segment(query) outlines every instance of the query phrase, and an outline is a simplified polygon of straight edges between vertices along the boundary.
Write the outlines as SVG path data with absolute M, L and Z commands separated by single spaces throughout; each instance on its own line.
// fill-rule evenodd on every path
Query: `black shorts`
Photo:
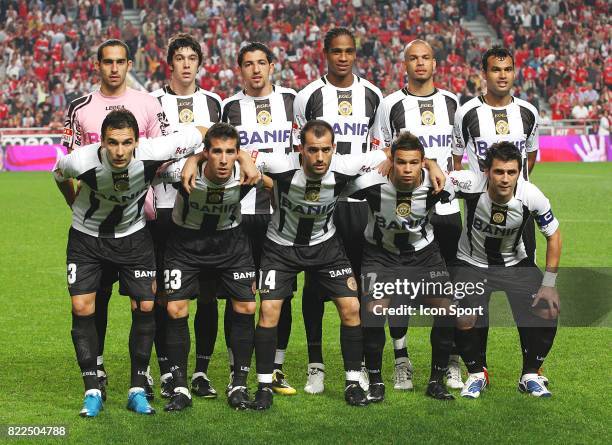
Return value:
M 369 211 L 367 202 L 356 202 L 338 201 L 336 205 L 333 216 L 334 224 L 336 227 L 336 234 L 341 240 L 355 276 L 359 278 L 361 269 L 362 257 L 365 241 L 364 235 L 368 220 L 368 213 Z M 307 273 L 304 278 L 305 281 L 304 286 L 307 294 L 315 295 L 324 301 L 329 301 L 329 297 L 325 291 L 312 282 L 310 277 Z M 358 280 L 358 289 L 361 283 Z
M 532 308 L 533 299 L 539 290 L 542 282 L 543 274 L 535 264 L 527 258 L 517 264 L 509 267 L 493 266 L 486 268 L 475 266 L 460 260 L 455 261 L 449 268 L 455 287 L 455 300 L 460 308 L 476 308 L 484 317 L 479 317 L 479 321 L 488 320 L 489 299 L 492 292 L 499 291 L 505 292 L 512 311 L 515 323 L 520 326 L 526 326 L 541 325 L 546 322 L 534 314 Z M 464 288 L 470 283 L 474 285 L 460 293 L 456 283 L 461 283 Z M 547 308 L 546 302 L 541 301 L 535 308 Z
M 138 300 L 155 300 L 155 260 L 152 241 L 149 231 L 145 228 L 125 237 L 117 238 L 101 238 L 82 233 L 72 227 L 69 232 L 67 250 L 67 268 L 68 288 L 71 296 L 86 294 L 94 292 L 102 285 L 102 275 L 114 270 L 118 275 L 122 294 Z
M 378 297 L 383 294 L 387 297 L 402 300 L 402 304 L 408 304 L 412 301 L 418 301 L 422 298 L 443 298 L 452 299 L 454 295 L 444 292 L 445 283 L 450 283 L 450 275 L 436 243 L 432 243 L 422 249 L 411 254 L 395 254 L 375 245 L 366 242 L 362 267 L 362 285 L 366 295 L 372 295 L 375 290 Z M 399 279 L 401 287 L 388 285 L 385 291 L 385 283 L 397 283 Z M 411 282 L 420 285 L 416 286 L 404 285 L 403 282 Z M 441 283 L 436 285 L 430 283 Z
M 362 256 L 365 240 L 364 235 L 368 220 L 368 216 L 369 210 L 367 202 L 354 202 L 338 201 L 336 205 L 333 216 L 334 224 L 337 230 L 337 234 L 340 238 L 345 248 L 346 254 L 354 270 L 356 276 L 358 276 L 362 260 Z
M 437 244 L 441 254 L 447 264 L 456 258 L 458 244 L 462 229 L 462 222 L 460 212 L 451 214 L 441 215 L 433 214 L 430 221 L 433 227 L 434 235 L 434 239 Z
M 387 318 L 390 326 L 407 327 L 410 315 L 420 313 L 422 308 L 431 304 L 430 298 L 442 298 L 448 300 L 453 300 L 452 284 L 444 261 L 436 243 L 431 243 L 424 248 L 411 254 L 395 254 L 375 245 L 366 242 L 362 267 L 362 288 L 364 292 L 361 303 L 361 313 L 362 325 L 370 327 L 383 326 Z M 385 313 L 380 310 L 384 307 L 393 309 Z
M 259 280 L 259 293 L 262 300 L 277 300 L 284 299 L 291 294 L 293 283 L 298 273 L 302 271 L 306 272 L 325 295 L 331 298 L 357 296 L 357 283 L 353 274 L 352 269 L 341 242 L 335 235 L 328 240 L 314 246 L 283 246 L 276 243 L 267 238 L 264 243 Z
M 154 246 L 157 274 L 157 287 L 159 291 L 164 289 L 163 269 L 164 261 L 164 254 L 167 242 L 172 225 L 172 208 L 159 208 L 157 211 L 157 219 L 155 220 L 147 221 L 147 227 L 151 234 Z
M 210 234 L 204 234 L 197 230 L 182 228 L 173 224 L 166 246 L 164 269 L 164 287 L 169 301 L 197 298 L 201 292 L 200 283 L 214 282 L 218 284 L 217 293 L 242 301 L 255 301 L 255 280 L 256 274 L 248 238 L 241 227 L 217 232 Z
M 271 215 L 267 214 L 251 214 L 244 215 L 243 213 L 241 224 L 247 234 L 253 255 L 256 271 L 259 272 L 263 247 L 269 223 L 271 219 Z M 297 276 L 292 286 L 292 292 L 286 297 L 290 299 L 293 297 L 293 292 L 297 291 Z

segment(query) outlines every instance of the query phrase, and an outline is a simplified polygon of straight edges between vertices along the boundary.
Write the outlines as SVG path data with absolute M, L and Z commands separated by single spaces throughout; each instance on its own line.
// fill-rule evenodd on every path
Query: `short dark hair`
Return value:
M 392 142 L 391 149 L 391 154 L 394 159 L 395 154 L 398 150 L 411 151 L 418 151 L 421 153 L 421 157 L 424 158 L 425 154 L 424 148 L 421 142 L 418 137 L 409 132 L 403 132 Z
M 137 142 L 139 138 L 139 130 L 138 123 L 133 113 L 126 109 L 118 109 L 120 110 L 115 110 L 108 113 L 103 121 L 101 129 L 101 136 L 104 140 L 107 129 L 118 129 L 131 128 L 134 133 L 134 138 Z
M 307 122 L 302 128 L 300 132 L 300 141 L 303 146 L 305 145 L 306 135 L 308 133 L 313 133 L 315 137 L 319 138 L 323 136 L 327 133 L 330 133 L 332 137 L 332 144 L 334 143 L 335 137 L 333 129 L 329 123 L 323 120 L 315 119 Z
M 486 72 L 488 68 L 488 58 L 493 57 L 501 59 L 508 57 L 512 60 L 513 67 L 514 65 L 514 59 L 513 55 L 509 49 L 496 45 L 489 49 L 483 54 L 482 59 L 482 70 Z
M 237 58 L 238 65 L 241 66 L 244 58 L 244 55 L 249 52 L 262 51 L 266 56 L 268 63 L 272 63 L 275 59 L 274 54 L 270 48 L 264 44 L 260 42 L 250 42 L 242 47 L 239 51 Z
M 504 162 L 515 160 L 517 161 L 519 173 L 522 167 L 522 155 L 518 148 L 511 142 L 507 141 L 504 141 L 493 144 L 489 149 L 483 162 L 484 169 L 490 169 L 494 159 L 500 160 Z
M 132 60 L 130 50 L 128 46 L 124 41 L 117 39 L 109 39 L 104 42 L 98 47 L 97 52 L 97 61 L 100 62 L 102 61 L 103 52 L 103 48 L 115 46 L 120 46 L 124 48 L 126 55 L 126 60 Z
M 188 33 L 178 33 L 171 37 L 169 41 L 167 52 L 167 60 L 168 66 L 172 64 L 173 57 L 177 50 L 181 48 L 190 48 L 197 54 L 198 58 L 198 66 L 202 64 L 203 58 L 201 47 L 197 40 Z
M 324 51 L 328 53 L 331 48 L 331 44 L 334 38 L 345 35 L 351 38 L 354 46 L 356 46 L 356 40 L 354 35 L 348 28 L 344 27 L 337 27 L 332 29 L 327 32 L 324 38 Z
M 212 139 L 220 139 L 224 140 L 231 139 L 236 141 L 236 149 L 239 150 L 240 146 L 240 139 L 239 135 L 237 131 L 232 125 L 223 122 L 219 122 L 212 125 L 208 130 L 205 135 L 204 140 L 204 149 L 209 150 L 212 146 Z

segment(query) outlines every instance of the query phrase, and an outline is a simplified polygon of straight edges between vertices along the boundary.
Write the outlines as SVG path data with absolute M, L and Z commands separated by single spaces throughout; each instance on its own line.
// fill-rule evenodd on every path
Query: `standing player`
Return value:
M 255 335 L 255 345 L 259 386 L 252 407 L 260 410 L 269 409 L 273 400 L 272 382 L 277 327 L 283 300 L 289 294 L 296 276 L 301 270 L 310 273 L 327 296 L 333 298 L 341 317 L 341 346 L 346 374 L 345 400 L 350 404 L 361 406 L 368 403 L 365 392 L 358 383 L 363 355 L 363 340 L 359 317 L 359 303 L 357 299 L 357 283 L 331 217 L 339 197 L 349 180 L 367 171 L 387 158 L 385 152 L 379 150 L 359 155 L 342 156 L 334 155 L 335 147 L 333 129 L 326 121 L 312 120 L 301 129 L 299 152 L 288 156 L 273 154 L 258 154 L 256 163 L 274 182 L 274 210 L 263 247 L 259 283 L 259 291 L 261 300 L 260 315 Z M 193 164 L 190 159 L 183 170 L 183 182 L 187 188 L 193 173 Z M 429 163 L 427 167 L 441 174 L 435 163 Z
M 447 173 L 453 169 L 452 146 L 454 118 L 458 105 L 457 97 L 449 92 L 435 87 L 433 76 L 437 64 L 431 46 L 423 40 L 414 40 L 407 45 L 404 54 L 404 61 L 409 84 L 385 98 L 380 108 L 380 127 L 385 145 L 390 146 L 393 140 L 403 132 L 407 131 L 418 137 L 425 150 L 427 158 L 437 160 L 441 169 Z M 448 203 L 437 203 L 431 219 L 434 236 L 442 256 L 447 264 L 455 258 L 461 229 L 461 219 L 459 206 L 456 200 Z M 390 332 L 393 339 L 395 362 L 394 385 L 395 389 L 409 390 L 413 388 L 412 378 L 413 368 L 408 356 L 406 337 L 407 326 L 389 326 Z M 454 354 L 449 361 L 447 376 L 447 386 L 456 389 L 463 387 L 458 357 Z
M 425 150 L 419 139 L 410 133 L 404 132 L 391 144 L 393 166 L 388 177 L 372 172 L 357 178 L 348 188 L 353 197 L 365 199 L 369 207 L 369 219 L 365 234 L 366 240 L 361 268 L 364 293 L 362 309 L 373 310 L 372 305 L 382 304 L 382 295 L 372 295 L 372 290 L 388 288 L 388 284 L 400 282 L 424 283 L 425 289 L 413 295 L 402 294 L 400 288 L 385 297 L 395 300 L 394 305 L 418 307 L 422 302 L 445 311 L 435 316 L 430 338 L 432 350 L 431 372 L 426 392 L 428 396 L 440 400 L 451 400 L 455 398 L 445 389 L 443 378 L 447 370 L 455 323 L 454 317 L 449 314 L 450 302 L 453 297 L 453 292 L 444 293 L 442 289 L 449 281 L 449 275 L 431 224 L 431 217 L 439 201 L 448 201 L 450 194 L 448 190 L 435 194 L 427 172 L 423 169 Z M 384 400 L 385 388 L 382 377 L 382 361 L 385 339 L 383 314 L 375 310 L 372 314 L 361 312 L 365 315 L 364 328 L 364 348 L 366 364 L 369 374 L 369 388 L 368 399 L 374 403 Z M 409 318 L 402 316 L 400 320 L 389 320 L 390 325 L 404 326 Z M 369 322 L 382 321 L 382 324 Z M 446 188 L 452 187 L 447 183 Z
M 224 123 L 217 123 L 210 128 L 204 140 L 204 149 L 208 159 L 198 171 L 195 186 L 189 194 L 181 188 L 174 207 L 167 246 L 163 273 L 168 301 L 167 307 L 169 315 L 167 337 L 167 349 L 175 385 L 171 401 L 165 407 L 165 411 L 180 411 L 192 405 L 191 396 L 187 387 L 186 370 L 190 344 L 190 338 L 188 324 L 189 300 L 201 294 L 200 283 L 219 280 L 219 293 L 228 296 L 228 304 L 232 305 L 234 314 L 230 340 L 235 362 L 235 371 L 231 383 L 232 389 L 228 394 L 228 403 L 235 409 L 246 409 L 249 403 L 246 381 L 253 350 L 255 302 L 255 268 L 247 236 L 241 226 L 240 200 L 253 186 L 240 185 L 240 169 L 237 161 L 239 154 L 239 135 L 233 127 Z M 180 174 L 170 178 L 180 180 Z
M 462 308 L 484 308 L 488 313 L 488 302 L 491 292 L 499 290 L 506 292 L 519 331 L 523 356 L 523 366 L 518 386 L 519 390 L 537 397 L 551 397 L 547 386 L 548 380 L 538 372 L 553 344 L 557 328 L 559 308 L 559 296 L 555 287 L 555 283 L 561 252 L 561 238 L 558 221 L 553 215 L 549 201 L 536 186 L 520 179 L 524 156 L 513 142 L 506 141 L 490 145 L 482 164 L 483 174 L 465 171 L 452 172 L 450 179 L 456 189 L 466 200 L 466 218 L 458 249 L 457 263 L 450 268 L 454 280 L 466 283 L 486 283 L 484 293 L 467 296 L 459 301 Z M 487 384 L 481 344 L 475 328 L 476 316 L 465 316 L 458 319 L 457 345 L 470 373 L 461 393 L 462 397 L 477 398 Z M 540 230 L 547 240 L 546 269 L 544 276 L 528 255 L 522 233 L 531 214 L 535 217 Z
M 177 131 L 186 126 L 200 125 L 208 128 L 221 120 L 221 98 L 213 93 L 199 88 L 196 84 L 196 77 L 203 58 L 200 45 L 190 34 L 177 34 L 170 39 L 167 52 L 167 61 L 171 72 L 169 84 L 150 94 L 158 99 L 169 122 L 171 130 Z M 166 242 L 170 231 L 172 210 L 176 197 L 176 189 L 168 184 L 162 183 L 153 188 L 153 207 L 156 213 L 156 218 L 148 223 L 154 240 L 158 269 L 158 296 L 156 310 L 156 334 L 155 343 L 161 375 L 161 393 L 163 397 L 171 397 L 173 390 L 172 374 L 165 352 L 165 337 L 167 313 L 163 296 L 164 292 L 163 273 L 163 259 Z M 218 317 L 217 302 L 214 296 L 200 295 L 197 300 L 197 309 L 194 321 L 194 328 L 196 344 L 196 362 L 191 384 L 193 394 L 207 398 L 214 398 L 217 394 L 211 385 L 207 375 L 209 362 L 213 352 L 218 330 Z
M 529 103 L 511 95 L 515 76 L 514 60 L 512 54 L 506 49 L 494 46 L 482 55 L 482 69 L 487 85 L 487 94 L 472 99 L 459 108 L 455 118 L 453 156 L 456 170 L 462 170 L 461 161 L 466 150 L 470 170 L 484 175 L 483 162 L 492 144 L 502 141 L 513 142 L 522 154 L 521 180 L 529 181 L 529 175 L 535 164 L 539 144 L 538 137 L 538 125 L 539 115 L 537 109 Z M 523 237 L 528 257 L 535 263 L 535 228 L 533 218 L 530 218 L 523 233 Z M 478 328 L 482 342 L 483 362 L 487 367 L 486 348 L 488 333 L 488 321 Z
M 139 136 L 150 138 L 166 134 L 167 123 L 159 102 L 145 92 L 141 92 L 127 87 L 127 73 L 131 68 L 132 62 L 128 47 L 122 40 L 106 40 L 98 47 L 96 67 L 101 79 L 100 90 L 75 99 L 69 106 L 65 124 L 63 142 L 69 152 L 83 146 L 101 141 L 100 129 L 105 116 L 112 110 L 126 109 L 131 111 L 136 118 L 140 132 Z M 117 279 L 117 271 L 111 268 L 105 267 L 100 287 L 97 291 L 95 319 L 98 341 L 97 363 L 102 393 L 104 398 L 106 393 L 107 377 L 103 359 L 108 313 L 108 304 L 112 291 L 112 285 Z M 151 387 L 152 381 L 147 383 L 147 393 L 149 398 L 154 397 Z
M 371 145 L 378 149 L 379 142 L 371 137 L 377 124 L 377 112 L 382 99 L 382 94 L 376 86 L 352 73 L 356 55 L 355 39 L 351 31 L 345 28 L 334 28 L 327 33 L 324 40 L 324 50 L 329 72 L 324 76 L 308 85 L 298 93 L 294 106 L 294 115 L 298 130 L 311 120 L 321 119 L 329 123 L 334 130 L 338 154 L 359 154 L 369 152 Z M 321 393 L 324 389 L 324 369 L 321 342 L 324 305 L 319 291 L 311 285 L 309 277 L 306 276 L 303 294 L 302 307 L 307 336 L 309 361 L 308 370 L 308 379 L 304 390 L 309 393 Z M 367 222 L 367 203 L 344 199 L 338 202 L 333 216 L 354 272 L 358 277 L 364 240 L 363 235 Z M 367 375 L 364 371 L 361 381 L 362 386 L 367 389 Z
M 223 101 L 223 121 L 229 123 L 239 131 L 241 148 L 250 151 L 255 158 L 258 153 L 273 153 L 285 155 L 292 152 L 293 103 L 296 94 L 294 90 L 270 84 L 270 77 L 274 70 L 274 56 L 271 50 L 262 43 L 252 42 L 242 47 L 238 55 L 238 62 L 244 85 L 244 90 Z M 256 268 L 259 269 L 261 251 L 270 219 L 271 210 L 269 192 L 260 185 L 247 194 L 242 202 L 242 225 L 248 234 Z M 289 385 L 282 370 L 292 324 L 291 303 L 292 292 L 284 299 L 279 322 L 272 390 L 280 394 L 291 395 L 296 393 L 295 389 Z M 226 304 L 226 327 L 231 326 L 231 306 Z M 230 366 L 233 366 L 231 350 L 228 343 L 230 354 Z
M 131 386 L 128 397 L 128 409 L 143 414 L 151 414 L 155 412 L 147 400 L 144 388 L 147 382 L 147 371 L 155 329 L 155 320 L 152 312 L 155 298 L 155 264 L 150 233 L 146 230 L 143 207 L 147 191 L 159 167 L 170 158 L 177 158 L 190 153 L 201 144 L 205 130 L 201 127 L 187 129 L 182 132 L 159 138 L 139 141 L 139 128 L 135 117 L 131 112 L 122 109 L 111 112 L 105 117 L 101 126 L 102 141 L 84 147 L 58 160 L 54 173 L 59 188 L 73 211 L 72 225 L 69 233 L 67 252 L 67 282 L 72 301 L 72 338 L 85 386 L 85 399 L 80 415 L 86 417 L 96 417 L 102 408 L 102 393 L 97 371 L 98 338 L 95 320 L 97 292 L 100 287 L 104 264 L 111 264 L 118 272 L 122 292 L 131 297 L 132 325 L 129 337 L 129 345 L 131 364 Z M 80 180 L 81 190 L 76 196 L 70 178 Z

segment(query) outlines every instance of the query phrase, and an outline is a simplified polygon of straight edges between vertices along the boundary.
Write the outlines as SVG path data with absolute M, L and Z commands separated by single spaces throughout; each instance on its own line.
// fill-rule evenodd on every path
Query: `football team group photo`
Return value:
M 4 251 L 15 264 L 5 271 L 7 309 L 3 345 L 4 410 L 17 409 L 0 422 L 16 435 L 18 425 L 66 425 L 67 439 L 98 442 L 142 440 L 191 442 L 197 440 L 322 442 L 327 427 L 333 442 L 391 441 L 532 442 L 605 442 L 610 404 L 605 394 L 610 364 L 609 233 L 610 149 L 609 128 L 611 76 L 609 3 L 597 1 L 417 1 L 377 2 L 369 0 L 279 1 L 97 1 L 3 2 L 0 28 L 1 74 L 8 88 L 2 97 L 3 196 L 7 206 Z M 17 163 L 46 172 L 12 173 Z M 55 154 L 41 155 L 46 136 Z

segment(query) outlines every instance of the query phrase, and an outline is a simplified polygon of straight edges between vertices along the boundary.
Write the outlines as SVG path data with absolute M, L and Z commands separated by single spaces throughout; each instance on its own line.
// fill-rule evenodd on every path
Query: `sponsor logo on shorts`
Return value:
M 449 275 L 448 271 L 444 270 L 440 270 L 442 271 L 430 271 L 430 277 L 433 278 L 445 277 L 449 277 Z
M 233 279 L 236 280 L 252 279 L 253 281 L 255 278 L 255 272 L 253 271 L 251 272 L 233 272 Z
M 331 278 L 334 278 L 346 275 L 352 275 L 352 268 L 348 267 L 350 268 L 346 268 L 335 270 L 330 270 L 329 273 Z
M 156 274 L 156 272 L 155 270 L 143 271 L 135 270 L 134 273 L 135 278 L 155 278 Z

